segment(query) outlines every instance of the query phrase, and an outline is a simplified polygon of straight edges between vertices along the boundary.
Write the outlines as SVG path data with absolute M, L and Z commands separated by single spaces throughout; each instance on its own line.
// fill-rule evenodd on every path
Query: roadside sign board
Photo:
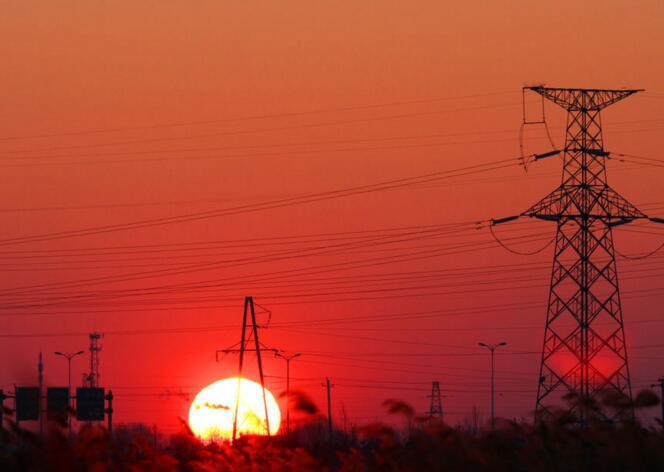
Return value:
M 66 387 L 49 387 L 47 390 L 47 416 L 49 421 L 61 421 L 66 420 L 69 410 L 69 389 Z
M 16 403 L 16 421 L 38 420 L 40 413 L 40 389 L 37 387 L 16 387 L 15 397 Z
M 80 421 L 100 421 L 104 419 L 105 402 L 104 395 L 104 388 L 98 387 L 78 387 L 76 390 L 76 418 Z

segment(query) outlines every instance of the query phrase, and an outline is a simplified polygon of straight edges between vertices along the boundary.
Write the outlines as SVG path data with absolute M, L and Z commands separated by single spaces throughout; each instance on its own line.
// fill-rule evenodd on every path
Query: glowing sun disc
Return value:
M 265 408 L 262 389 L 260 384 L 244 378 L 239 381 L 236 377 L 217 381 L 204 388 L 197 394 L 190 408 L 189 415 L 189 425 L 195 435 L 202 440 L 232 440 L 233 424 L 238 388 L 240 389 L 240 395 L 238 408 L 237 435 L 247 434 L 268 435 L 265 418 Z M 270 435 L 276 434 L 279 429 L 281 418 L 279 407 L 273 395 L 265 388 Z

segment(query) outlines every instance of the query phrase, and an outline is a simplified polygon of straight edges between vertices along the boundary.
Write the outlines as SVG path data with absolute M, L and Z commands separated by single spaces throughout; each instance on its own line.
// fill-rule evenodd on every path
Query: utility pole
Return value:
M 0 430 L 1 432 L 4 428 L 4 400 L 8 398 L 9 397 L 5 394 L 3 389 L 0 389 Z
M 38 358 L 38 375 L 39 401 L 38 399 L 40 412 L 39 419 L 39 424 L 40 434 L 44 433 L 43 432 L 44 421 L 43 416 L 41 413 L 42 407 L 43 386 L 44 376 L 44 369 L 43 356 L 40 350 Z
M 326 377 L 326 382 L 322 385 L 326 387 L 327 395 L 327 400 L 328 422 L 328 437 L 331 442 L 333 435 L 333 426 L 331 410 L 331 389 L 334 385 L 331 384 L 329 378 Z
M 660 396 L 661 416 L 662 426 L 664 429 L 664 377 L 660 377 L 655 384 L 651 384 L 651 388 L 658 387 L 660 388 Z
M 263 367 L 262 363 L 261 350 L 270 350 L 276 352 L 276 349 L 267 348 L 259 342 L 258 325 L 256 319 L 255 304 L 252 296 L 245 297 L 241 338 L 238 348 L 230 348 L 217 351 L 217 361 L 219 361 L 219 353 L 227 354 L 232 353 L 239 353 L 238 382 L 233 421 L 232 443 L 236 441 L 238 430 L 238 415 L 240 399 L 240 391 L 245 353 L 248 351 L 256 352 L 257 358 L 257 363 L 262 391 L 263 402 L 265 417 L 265 422 L 266 434 L 270 436 L 270 430 L 266 391 Z M 248 347 L 253 339 L 254 344 L 253 348 Z M 249 325 L 249 316 L 251 317 Z M 270 314 L 269 310 L 265 310 Z
M 443 413 L 439 381 L 433 381 L 431 395 L 427 398 L 430 398 L 430 407 L 428 416 L 430 420 L 437 419 L 442 421 L 443 417 Z
M 519 215 L 492 220 L 491 227 L 523 216 L 553 222 L 557 225 L 546 322 L 535 411 L 535 421 L 545 420 L 555 412 L 551 401 L 559 403 L 567 396 L 576 397 L 579 401 L 569 407 L 581 425 L 587 424 L 591 413 L 587 406 L 598 400 L 601 393 L 612 392 L 631 399 L 631 387 L 612 228 L 639 219 L 649 219 L 660 224 L 664 220 L 648 217 L 609 186 L 606 173 L 606 162 L 611 156 L 604 148 L 600 112 L 605 108 L 634 94 L 640 90 L 617 90 L 535 87 L 524 87 L 568 111 L 564 149 L 529 156 L 534 161 L 562 154 L 563 167 L 561 185 L 537 203 Z M 607 422 L 634 418 L 634 412 L 629 401 L 624 408 L 611 411 L 597 411 L 598 417 Z M 599 357 L 603 360 L 601 369 L 594 364 Z
M 499 347 L 508 345 L 506 342 L 501 342 L 497 344 L 487 344 L 479 341 L 478 345 L 485 348 L 489 350 L 491 354 L 491 372 L 490 376 L 491 392 L 491 430 L 495 430 L 495 400 L 494 393 L 495 395 L 494 380 L 495 354 L 495 350 Z
M 289 356 L 282 352 L 276 351 L 274 356 L 284 359 L 286 362 L 286 432 L 287 436 L 290 436 L 290 363 L 292 359 L 296 358 L 301 356 L 301 353 L 295 353 Z
M 72 403 L 72 394 L 71 371 L 71 362 L 74 357 L 84 354 L 82 350 L 75 353 L 65 353 L 57 351 L 53 354 L 64 357 L 67 361 L 68 365 L 68 406 L 71 410 L 73 408 Z M 67 413 L 69 435 L 71 435 L 71 412 Z
M 113 412 L 114 414 L 113 403 L 114 396 L 111 389 L 109 390 L 107 395 L 105 396 L 108 406 L 105 410 L 105 412 L 107 415 L 107 426 L 109 434 L 112 436 L 113 430 Z

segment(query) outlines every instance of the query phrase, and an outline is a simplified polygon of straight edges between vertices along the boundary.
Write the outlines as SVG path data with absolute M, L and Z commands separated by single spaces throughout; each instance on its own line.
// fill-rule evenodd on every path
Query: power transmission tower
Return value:
M 565 149 L 532 156 L 535 160 L 563 153 L 562 183 L 559 187 L 520 215 L 556 222 L 557 228 L 536 406 L 536 420 L 542 420 L 553 413 L 552 404 L 561 397 L 577 398 L 571 409 L 581 424 L 586 424 L 593 413 L 599 419 L 610 421 L 633 418 L 633 411 L 627 402 L 623 402 L 626 406 L 602 412 L 597 401 L 603 393 L 631 397 L 631 387 L 612 231 L 612 227 L 648 217 L 608 185 L 606 174 L 606 161 L 610 154 L 604 150 L 600 113 L 603 109 L 639 91 L 631 90 L 569 89 L 538 86 L 525 87 L 567 110 Z M 516 216 L 493 221 L 492 224 L 513 220 Z
M 443 417 L 443 413 L 439 381 L 433 381 L 431 395 L 427 397 L 430 398 L 430 405 L 429 412 L 428 416 L 430 420 L 437 419 L 442 421 Z
M 231 348 L 217 351 L 217 361 L 219 352 L 226 354 L 231 353 L 239 353 L 238 383 L 233 421 L 233 427 L 232 440 L 234 443 L 237 437 L 238 415 L 240 399 L 240 389 L 243 370 L 245 352 L 250 351 L 256 352 L 257 358 L 257 363 L 262 391 L 263 403 L 265 415 L 265 426 L 267 435 L 270 436 L 270 429 L 267 402 L 267 398 L 261 354 L 261 350 L 269 350 L 277 353 L 276 349 L 267 348 L 260 343 L 258 331 L 259 327 L 256 320 L 255 304 L 252 296 L 245 297 L 243 313 L 243 318 L 241 340 L 239 344 L 239 348 Z M 253 340 L 254 348 L 249 347 Z M 270 314 L 269 310 L 265 310 Z
M 89 387 L 99 387 L 100 371 L 100 358 L 99 354 L 102 348 L 101 343 L 102 334 L 97 332 L 93 332 L 89 334 L 90 345 L 89 343 L 90 361 L 90 370 L 88 374 L 84 374 L 84 384 Z

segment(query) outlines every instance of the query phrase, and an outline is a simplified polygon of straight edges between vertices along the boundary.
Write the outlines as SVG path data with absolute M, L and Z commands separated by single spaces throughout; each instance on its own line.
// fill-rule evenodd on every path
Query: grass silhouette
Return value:
M 661 425 L 645 429 L 637 421 L 609 424 L 596 420 L 581 428 L 567 410 L 562 410 L 546 422 L 534 425 L 502 420 L 495 431 L 468 432 L 441 422 L 415 416 L 412 406 L 399 400 L 390 399 L 384 402 L 387 413 L 403 417 L 405 421 L 402 430 L 380 423 L 367 424 L 349 434 L 338 431 L 329 439 L 325 418 L 321 417 L 313 402 L 302 391 L 291 394 L 295 429 L 291 435 L 268 438 L 257 436 L 242 436 L 234 445 L 224 442 L 204 444 L 193 435 L 183 420 L 181 432 L 164 438 L 156 445 L 150 428 L 142 425 L 120 425 L 110 436 L 106 429 L 97 425 L 83 425 L 77 435 L 69 437 L 64 423 L 51 423 L 47 434 L 41 436 L 18 427 L 10 421 L 0 433 L 0 471 L 60 470 L 73 471 L 117 470 L 194 471 L 230 470 L 235 471 L 416 471 L 586 471 L 592 469 L 608 471 L 664 470 L 664 436 Z M 659 399 L 651 392 L 640 392 L 630 406 L 638 409 L 653 406 Z M 602 400 L 602 408 L 624 408 L 626 399 L 607 396 Z M 569 398 L 571 407 L 578 400 Z

